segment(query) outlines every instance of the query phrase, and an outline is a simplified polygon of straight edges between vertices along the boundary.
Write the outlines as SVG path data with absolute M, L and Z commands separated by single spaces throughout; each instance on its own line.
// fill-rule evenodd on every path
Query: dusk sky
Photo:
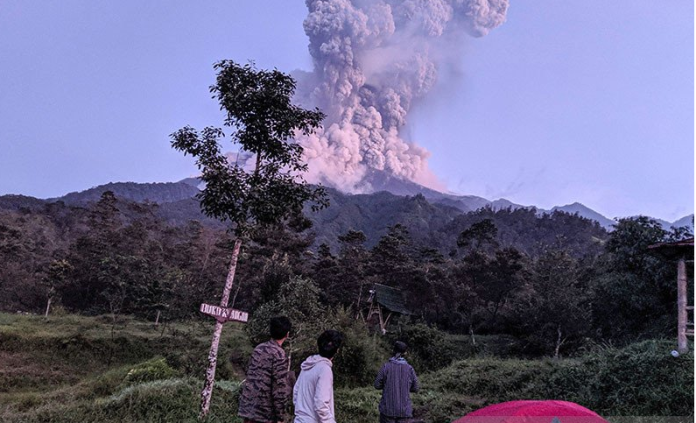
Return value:
M 457 70 L 442 72 L 429 96 L 412 107 L 405 133 L 409 140 L 429 151 L 429 167 L 448 191 L 546 208 L 578 201 L 610 218 L 643 214 L 672 221 L 694 211 L 694 3 L 687 0 L 510 0 L 507 21 L 484 37 L 464 39 Z M 313 69 L 302 22 L 308 13 L 303 1 L 117 1 L 113 2 L 1 0 L 0 13 L 0 194 L 22 194 L 48 199 L 110 182 L 174 182 L 197 173 L 192 160 L 171 149 L 168 135 L 183 126 L 222 126 L 221 114 L 207 87 L 214 81 L 213 63 L 219 60 L 255 61 L 258 67 L 289 71 Z

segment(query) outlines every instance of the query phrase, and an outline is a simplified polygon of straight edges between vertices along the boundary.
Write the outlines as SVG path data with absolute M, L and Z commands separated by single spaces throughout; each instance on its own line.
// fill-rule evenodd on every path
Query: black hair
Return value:
M 393 349 L 393 354 L 396 355 L 402 355 L 407 352 L 408 346 L 405 342 L 397 340 L 394 344 Z
M 325 358 L 329 359 L 333 358 L 338 350 L 342 346 L 343 340 L 343 335 L 341 332 L 334 330 L 327 330 L 319 336 L 317 342 L 319 355 Z
M 278 316 L 270 319 L 270 334 L 273 340 L 279 340 L 285 338 L 289 333 L 292 328 L 292 325 L 289 319 L 285 316 Z

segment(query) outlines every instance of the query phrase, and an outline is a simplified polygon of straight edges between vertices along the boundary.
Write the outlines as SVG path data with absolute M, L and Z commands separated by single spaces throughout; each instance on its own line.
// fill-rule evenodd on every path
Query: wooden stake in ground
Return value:
M 689 351 L 686 332 L 687 334 L 687 282 L 686 263 L 684 258 L 680 258 L 678 262 L 677 292 L 678 296 L 678 353 L 685 353 Z

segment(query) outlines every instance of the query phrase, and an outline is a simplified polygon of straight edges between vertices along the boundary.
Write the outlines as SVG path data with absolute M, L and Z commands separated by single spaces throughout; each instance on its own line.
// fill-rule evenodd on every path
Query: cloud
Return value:
M 323 129 L 316 134 L 298 137 L 297 141 L 304 146 L 310 169 L 308 180 L 322 182 L 348 192 L 366 192 L 371 188 L 364 178 L 369 172 L 377 171 L 432 187 L 442 187 L 426 163 L 430 153 L 403 135 L 412 105 L 428 95 L 437 81 L 439 68 L 446 63 L 453 63 L 460 59 L 457 45 L 465 34 L 481 36 L 503 23 L 508 6 L 508 0 L 306 0 L 309 13 L 304 22 L 304 29 L 309 38 L 309 50 L 314 62 L 314 72 L 296 72 L 292 75 L 298 80 L 298 92 L 295 100 L 305 106 L 318 107 L 327 114 Z

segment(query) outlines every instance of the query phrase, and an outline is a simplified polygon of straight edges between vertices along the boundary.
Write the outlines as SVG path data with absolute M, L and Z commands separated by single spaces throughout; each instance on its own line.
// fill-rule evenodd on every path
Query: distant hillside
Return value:
M 367 175 L 366 180 L 372 188 L 373 192 L 385 191 L 395 195 L 406 196 L 412 196 L 421 195 L 432 203 L 437 203 L 457 208 L 462 211 L 467 212 L 490 206 L 495 209 L 511 207 L 515 208 L 524 207 L 502 199 L 496 203 L 481 197 L 470 195 L 460 195 L 445 193 L 428 188 L 408 180 L 399 179 L 382 172 L 372 171 Z
M 383 191 L 372 194 L 347 195 L 329 188 L 330 207 L 315 213 L 307 213 L 314 224 L 313 230 L 317 233 L 316 244 L 325 243 L 332 247 L 332 251 L 337 251 L 338 245 L 337 237 L 352 229 L 364 232 L 367 237 L 367 246 L 372 246 L 386 233 L 388 226 L 400 223 L 408 227 L 415 242 L 433 245 L 432 235 L 439 231 L 456 216 L 461 215 L 462 211 L 454 207 L 428 202 L 423 195 L 409 196 L 399 196 Z
M 683 217 L 671 223 L 671 226 L 678 227 L 685 227 L 683 226 L 690 227 L 693 232 L 694 227 L 694 214 L 692 214 Z
M 550 211 L 517 204 L 505 199 L 490 200 L 476 196 L 443 193 L 414 183 L 377 172 L 372 172 L 367 179 L 375 193 L 353 195 L 345 194 L 333 189 L 328 189 L 332 206 L 311 217 L 317 228 L 317 243 L 326 242 L 334 246 L 336 235 L 351 229 L 361 230 L 367 234 L 370 246 L 385 232 L 387 227 L 395 222 L 407 221 L 421 233 L 437 230 L 458 215 L 486 208 L 493 210 L 516 210 L 520 209 L 535 210 L 538 215 L 560 211 L 596 221 L 605 229 L 610 230 L 616 222 L 579 203 L 554 207 Z M 99 199 L 103 192 L 110 190 L 119 198 L 129 201 L 159 203 L 158 214 L 172 224 L 181 224 L 193 219 L 205 221 L 208 226 L 225 227 L 219 222 L 207 218 L 201 214 L 195 197 L 202 182 L 197 178 L 187 178 L 179 182 L 163 183 L 110 183 L 60 197 L 46 200 L 20 195 L 10 195 L 0 196 L 0 209 L 12 210 L 41 208 L 48 203 L 62 200 L 66 205 L 84 206 Z M 693 230 L 693 213 L 674 222 L 657 220 L 668 230 L 672 226 L 688 226 Z
M 560 210 L 570 214 L 577 214 L 582 217 L 597 221 L 600 225 L 606 229 L 611 229 L 617 222 L 602 215 L 587 207 L 580 203 L 576 202 L 571 204 L 563 206 L 557 206 L 552 208 L 552 211 Z
M 92 202 L 98 201 L 103 192 L 108 191 L 112 191 L 117 197 L 137 202 L 168 203 L 192 198 L 200 191 L 185 180 L 184 181 L 173 183 L 143 183 L 125 182 L 111 183 L 91 188 L 87 190 L 79 192 L 74 192 L 58 198 L 50 199 L 48 201 L 62 201 L 69 205 L 83 205 Z
M 9 210 L 18 210 L 23 208 L 28 209 L 34 209 L 43 207 L 47 202 L 47 200 L 43 200 L 32 197 L 21 195 L 17 195 L 11 194 L 9 195 L 0 196 L 0 209 Z

